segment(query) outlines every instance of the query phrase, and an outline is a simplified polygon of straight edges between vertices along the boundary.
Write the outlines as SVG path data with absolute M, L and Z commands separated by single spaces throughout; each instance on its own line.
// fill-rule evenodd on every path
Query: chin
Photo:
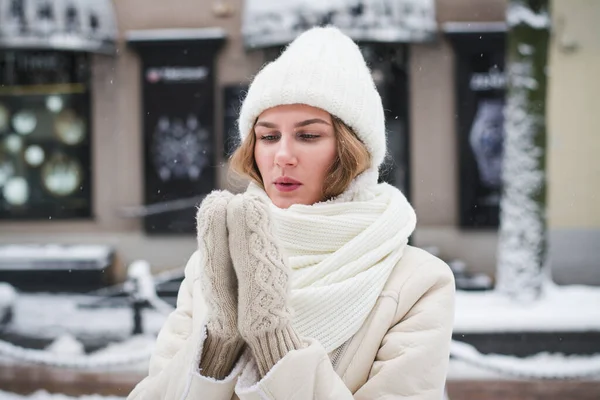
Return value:
M 299 203 L 293 200 L 294 199 L 289 199 L 283 198 L 277 197 L 279 198 L 272 199 L 274 205 L 281 209 L 286 209 L 295 204 Z
M 305 201 L 304 202 L 300 196 L 282 196 L 278 192 L 274 193 L 267 193 L 274 205 L 281 209 L 286 209 L 293 205 L 298 204 L 310 204 Z

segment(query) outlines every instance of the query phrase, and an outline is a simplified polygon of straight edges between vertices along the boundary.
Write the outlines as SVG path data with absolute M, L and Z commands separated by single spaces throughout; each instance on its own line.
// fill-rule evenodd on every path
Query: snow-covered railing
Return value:
M 507 376 L 528 379 L 578 379 L 594 377 L 600 377 L 600 355 L 593 355 L 584 360 L 581 359 L 577 360 L 567 358 L 561 359 L 560 364 L 544 363 L 537 362 L 533 363 L 511 356 L 487 355 L 480 353 L 476 348 L 469 344 L 462 342 L 453 340 L 451 344 L 450 353 L 452 357 L 472 365 L 478 367 Z
M 41 350 L 29 349 L 17 346 L 11 343 L 0 340 L 0 356 L 8 359 L 25 363 L 64 368 L 90 370 L 101 370 L 110 368 L 130 366 L 149 361 L 152 352 L 152 348 L 146 348 L 124 354 L 103 354 L 82 356 L 64 355 L 57 354 L 46 350 Z
M 156 292 L 156 284 L 153 276 L 151 273 L 149 262 L 143 260 L 139 260 L 132 263 L 128 269 L 128 285 L 126 286 L 126 290 L 130 291 L 131 295 L 135 301 L 142 302 L 147 302 L 158 311 L 167 315 L 171 313 L 175 308 L 160 298 Z
M 128 286 L 127 282 L 123 282 L 107 287 L 102 288 L 86 293 L 88 295 L 94 297 L 106 297 L 120 295 L 126 291 Z M 156 287 L 160 285 L 173 280 L 182 280 L 184 276 L 184 268 L 182 267 L 180 268 L 174 269 L 161 272 L 153 275 L 153 279 Z
M 129 349 L 126 354 L 109 354 L 103 353 L 87 355 L 71 355 L 59 354 L 46 350 L 37 350 L 20 347 L 8 342 L 0 340 L 0 357 L 21 362 L 63 368 L 91 370 L 130 366 L 149 361 L 152 350 L 148 345 L 142 349 L 136 350 Z M 125 285 L 125 290 L 129 292 L 131 297 L 134 302 L 142 303 L 146 302 L 160 313 L 167 315 L 174 310 L 173 306 L 159 298 L 156 292 L 154 279 L 151 273 L 149 264 L 145 261 L 141 260 L 132 263 L 128 269 L 128 280 Z
M 493 356 L 481 354 L 471 345 L 454 340 L 451 345 L 451 356 L 462 361 L 481 368 L 507 376 L 525 379 L 577 379 L 592 378 L 600 376 L 600 355 L 591 356 L 584 360 L 580 359 L 576 360 L 561 359 L 560 364 L 530 362 L 509 356 Z M 152 350 L 151 346 L 138 350 L 130 350 L 125 354 L 102 354 L 82 356 L 62 355 L 45 350 L 26 349 L 0 340 L 0 356 L 20 362 L 63 368 L 90 370 L 103 370 L 109 368 L 132 366 L 149 360 Z
M 10 285 L 4 282 L 0 282 L 0 327 L 8 323 L 12 319 L 13 315 L 13 310 L 14 304 L 16 297 L 16 292 L 14 288 Z
M 539 360 L 534 360 L 537 356 L 525 359 L 510 356 L 490 355 L 482 354 L 474 347 L 466 343 L 458 341 L 452 341 L 450 351 L 451 357 L 477 367 L 507 376 L 529 379 L 573 379 L 595 377 L 600 377 L 600 355 L 594 355 L 586 358 L 564 357 L 558 362 L 544 362 L 540 364 Z M 63 368 L 91 370 L 101 370 L 109 368 L 133 366 L 137 364 L 149 362 L 153 346 L 145 344 L 143 348 L 137 349 L 127 348 L 119 353 L 111 352 L 100 352 L 88 355 L 74 355 L 60 354 L 47 350 L 36 350 L 23 348 L 0 340 L 0 357 L 6 358 L 20 362 Z M 156 295 L 155 281 L 151 273 L 149 264 L 144 261 L 136 261 L 128 268 L 128 275 L 129 279 L 124 289 L 129 292 L 134 302 L 146 302 L 161 313 L 168 314 L 175 309 Z
M 170 304 L 159 297 L 157 296 L 147 299 L 147 300 L 152 307 L 156 310 L 163 314 L 167 315 L 171 313 L 175 308 Z

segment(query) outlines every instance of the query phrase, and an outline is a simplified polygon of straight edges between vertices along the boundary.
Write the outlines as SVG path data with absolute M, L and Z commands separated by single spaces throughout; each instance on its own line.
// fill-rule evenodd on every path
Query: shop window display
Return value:
M 143 226 L 146 233 L 152 235 L 194 235 L 196 231 L 195 218 L 197 204 L 217 186 L 214 128 L 215 58 L 225 39 L 225 31 L 198 29 L 174 35 L 171 31 L 155 30 L 128 32 L 128 42 L 140 55 L 141 98 L 144 190 L 143 200 L 145 205 Z
M 89 129 L 88 55 L 82 53 L 39 51 L 1 51 L 0 56 L 0 219 L 44 219 L 85 218 L 91 216 L 90 136 Z

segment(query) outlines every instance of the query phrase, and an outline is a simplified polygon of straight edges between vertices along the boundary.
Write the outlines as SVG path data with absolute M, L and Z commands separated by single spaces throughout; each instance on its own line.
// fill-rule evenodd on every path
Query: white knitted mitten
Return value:
M 290 271 L 285 262 L 272 231 L 268 206 L 257 197 L 246 193 L 234 197 L 229 203 L 227 213 L 230 252 L 239 284 L 238 323 L 239 332 L 251 349 L 257 363 L 261 376 L 265 375 L 273 366 L 291 350 L 302 348 L 302 344 L 291 324 L 291 311 L 288 304 Z
M 240 353 L 244 343 L 237 329 L 237 281 L 230 258 L 226 222 L 227 205 L 234 195 L 226 191 L 214 191 L 204 199 L 197 213 L 198 248 L 201 259 L 201 283 L 203 296 L 208 305 L 207 336 L 204 345 L 200 363 L 200 370 L 203 375 L 219 379 L 226 377 L 232 369 Z

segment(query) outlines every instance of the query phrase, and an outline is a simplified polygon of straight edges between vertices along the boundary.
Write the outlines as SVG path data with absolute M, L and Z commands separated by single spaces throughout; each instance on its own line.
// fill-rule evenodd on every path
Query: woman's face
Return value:
M 278 208 L 287 208 L 294 204 L 310 205 L 322 200 L 324 183 L 329 169 L 336 157 L 337 148 L 335 134 L 330 114 L 324 110 L 301 104 L 276 106 L 264 111 L 258 118 L 254 128 L 255 140 L 254 157 L 260 173 L 266 193 Z

